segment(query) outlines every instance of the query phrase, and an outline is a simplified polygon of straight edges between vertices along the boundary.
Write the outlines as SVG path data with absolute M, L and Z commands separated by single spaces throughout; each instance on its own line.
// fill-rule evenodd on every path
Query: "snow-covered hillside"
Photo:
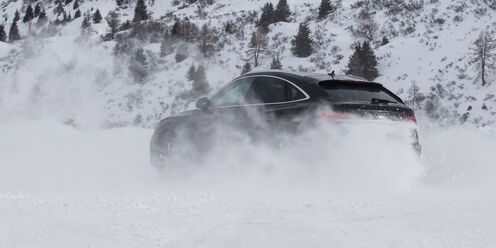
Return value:
M 59 19 L 60 24 L 38 24 L 36 19 L 24 24 L 22 20 L 29 1 L 11 1 L 3 0 L 0 9 L 0 22 L 8 33 L 15 12 L 19 11 L 21 19 L 17 22 L 23 40 L 7 44 L 0 42 L 0 118 L 52 119 L 81 126 L 119 126 L 134 125 L 153 126 L 161 118 L 191 107 L 196 96 L 191 94 L 192 82 L 185 78 L 190 65 L 204 65 L 211 92 L 238 75 L 246 62 L 254 63 L 249 51 L 251 33 L 255 31 L 261 8 L 267 1 L 243 1 L 217 0 L 212 4 L 188 3 L 181 1 L 146 1 L 151 20 L 119 29 L 114 40 L 101 38 L 110 32 L 105 19 L 99 24 L 94 23 L 83 32 L 81 27 L 85 14 L 93 15 L 98 8 L 104 18 L 109 11 L 116 10 L 120 24 L 133 20 L 135 1 L 118 8 L 114 0 L 78 1 L 82 17 L 64 22 L 56 13 L 57 1 L 37 1 L 46 11 L 47 20 L 54 23 Z M 359 13 L 366 7 L 372 15 L 372 20 L 377 24 L 372 43 L 378 59 L 379 81 L 398 93 L 421 113 L 425 113 L 428 118 L 457 123 L 465 120 L 480 125 L 492 124 L 496 119 L 494 83 L 483 87 L 476 80 L 477 70 L 470 63 L 473 43 L 482 30 L 494 32 L 495 12 L 482 0 L 397 1 L 387 6 L 388 1 L 371 1 L 369 6 L 362 1 L 332 1 L 339 8 L 321 21 L 317 16 L 320 0 L 290 1 L 291 15 L 290 22 L 279 22 L 269 26 L 267 50 L 262 53 L 258 69 L 268 69 L 273 57 L 279 57 L 285 69 L 301 71 L 331 71 L 344 72 L 353 49 L 353 44 L 364 39 L 354 34 L 360 26 Z M 198 42 L 194 40 L 171 44 L 167 52 L 160 54 L 165 33 L 170 33 L 176 20 L 184 20 L 185 17 L 199 29 L 206 23 L 216 37 L 211 53 L 207 58 L 199 51 Z M 290 52 L 291 42 L 300 22 L 309 22 L 314 41 L 314 52 L 309 58 L 297 58 Z M 72 1 L 66 5 L 63 0 L 63 11 L 72 18 L 75 14 Z M 188 55 L 183 61 L 177 63 L 178 50 Z M 145 74 L 142 82 L 136 79 L 136 72 Z M 489 83 L 495 78 L 495 72 L 489 71 Z M 380 44 L 384 36 L 391 42 L 385 45 Z M 234 31 L 226 32 L 227 22 Z M 413 86 L 420 88 L 412 94 Z M 276 6 L 277 0 L 270 0 Z

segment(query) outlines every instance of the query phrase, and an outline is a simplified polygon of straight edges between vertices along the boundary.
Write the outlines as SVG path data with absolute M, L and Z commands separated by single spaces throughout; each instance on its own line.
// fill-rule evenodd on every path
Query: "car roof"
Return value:
M 311 83 L 318 83 L 324 81 L 330 81 L 351 82 L 356 82 L 371 83 L 378 84 L 360 77 L 349 75 L 335 75 L 333 78 L 330 73 L 318 73 L 298 72 L 283 70 L 262 70 L 260 71 L 253 71 L 245 74 L 242 76 L 250 76 L 263 75 L 276 76 L 281 77 L 286 79 L 297 78 L 304 81 Z

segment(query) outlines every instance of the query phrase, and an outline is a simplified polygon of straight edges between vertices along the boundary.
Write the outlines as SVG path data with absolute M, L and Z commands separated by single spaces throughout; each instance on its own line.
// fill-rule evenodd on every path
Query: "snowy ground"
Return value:
M 257 158 L 220 155 L 235 166 L 265 163 L 269 165 L 235 172 L 220 166 L 217 171 L 170 181 L 160 181 L 154 171 L 148 164 L 148 142 L 152 132 L 146 129 L 128 128 L 109 130 L 79 130 L 49 122 L 1 122 L 0 130 L 0 247 L 276 247 L 493 247 L 496 242 L 496 199 L 495 166 L 496 134 L 492 131 L 460 127 L 441 128 L 428 125 L 421 130 L 424 152 L 422 164 L 395 147 L 398 156 L 377 160 L 365 153 L 363 158 L 351 152 L 346 142 L 340 145 L 349 151 L 339 150 L 330 156 L 320 153 L 315 157 L 300 161 L 289 154 L 279 153 L 271 156 L 265 147 L 247 147 L 248 151 L 257 153 Z M 331 161 L 322 163 L 327 167 L 320 167 L 316 161 Z

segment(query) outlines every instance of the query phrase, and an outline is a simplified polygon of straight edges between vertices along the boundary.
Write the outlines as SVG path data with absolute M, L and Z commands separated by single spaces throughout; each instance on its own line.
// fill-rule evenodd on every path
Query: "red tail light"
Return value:
M 411 121 L 415 123 L 417 123 L 416 117 L 414 116 L 407 116 L 402 119 L 405 121 Z
M 317 110 L 318 111 L 316 111 L 320 119 L 331 120 L 337 120 L 350 119 L 353 117 L 352 115 L 347 113 L 333 112 Z

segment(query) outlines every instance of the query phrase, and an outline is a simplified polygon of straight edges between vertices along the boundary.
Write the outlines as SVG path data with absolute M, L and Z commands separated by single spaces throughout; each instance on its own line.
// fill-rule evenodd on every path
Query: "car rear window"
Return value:
M 325 90 L 328 95 L 329 99 L 334 102 L 371 102 L 373 98 L 378 99 L 387 100 L 393 102 L 399 102 L 400 100 L 391 93 L 386 90 L 385 88 L 378 84 L 366 83 L 337 82 L 332 81 L 325 81 L 318 84 Z

